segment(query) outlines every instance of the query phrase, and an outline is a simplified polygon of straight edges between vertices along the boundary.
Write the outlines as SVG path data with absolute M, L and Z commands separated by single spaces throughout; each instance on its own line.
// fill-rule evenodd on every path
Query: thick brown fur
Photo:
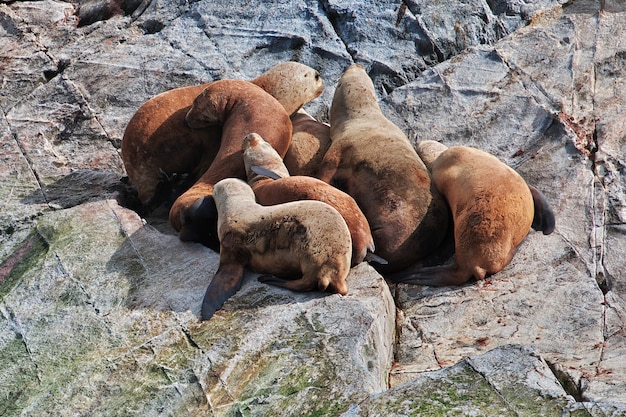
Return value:
M 400 270 L 432 253 L 442 241 L 446 233 L 448 222 L 448 212 L 444 201 L 431 184 L 429 173 L 403 132 L 383 115 L 379 107 L 372 82 L 362 66 L 357 64 L 350 67 L 345 71 L 337 85 L 330 111 L 330 130 L 332 142 L 319 169 L 318 178 L 346 192 L 354 198 L 368 220 L 376 247 L 376 253 L 388 261 L 388 266 L 378 268 L 385 273 Z
M 292 175 L 314 176 L 323 159 L 325 154 L 331 143 L 330 134 L 330 126 L 317 120 L 301 109 L 292 115 L 291 119 L 293 127 L 292 140 L 290 147 L 284 157 L 284 164 Z
M 471 278 L 484 279 L 486 275 L 497 273 L 509 264 L 517 248 L 529 231 L 533 222 L 534 210 L 533 198 L 526 182 L 519 174 L 491 154 L 471 147 L 457 146 L 448 148 L 436 142 L 429 141 L 418 145 L 417 150 L 430 167 L 433 180 L 438 189 L 447 200 L 453 217 L 456 265 L 425 268 L 416 273 L 398 274 L 392 279 L 396 282 L 402 282 L 427 285 L 461 285 Z
M 535 231 L 540 231 L 545 235 L 551 234 L 555 228 L 555 215 L 547 199 L 544 194 L 532 185 L 527 183 L 533 199 L 534 207 L 534 213 L 532 227 Z M 416 151 L 429 170 L 431 170 L 432 164 L 439 155 L 449 148 L 445 145 L 433 140 L 420 141 L 416 146 Z
M 187 124 L 192 128 L 204 128 L 211 125 L 223 125 L 220 147 L 214 160 L 207 170 L 192 187 L 176 199 L 170 210 L 169 217 L 171 225 L 178 231 L 181 239 L 201 242 L 211 247 L 217 242 L 211 230 L 217 219 L 215 211 L 207 206 L 198 207 L 211 199 L 213 185 L 222 179 L 231 177 L 245 179 L 246 175 L 243 159 L 242 144 L 243 139 L 248 133 L 258 132 L 283 156 L 287 150 L 291 140 L 292 127 L 289 116 L 282 105 L 273 97 L 257 85 L 245 81 L 231 80 L 223 80 L 211 83 L 196 98 L 186 117 Z
M 191 184 L 202 175 L 213 161 L 220 147 L 221 126 L 217 125 L 206 126 L 200 129 L 192 129 L 185 122 L 185 116 L 190 109 L 194 100 L 210 83 L 200 85 L 183 87 L 167 91 L 152 98 L 142 105 L 128 123 L 122 141 L 122 158 L 131 184 L 136 188 L 140 200 L 144 205 L 162 203 L 163 196 L 155 195 L 164 175 L 169 178 L 175 174 L 187 174 L 191 176 Z M 283 106 L 288 114 L 294 113 L 304 104 L 320 95 L 324 89 L 324 83 L 317 71 L 300 63 L 292 62 L 283 62 L 273 67 L 252 81 L 277 99 Z
M 249 185 L 239 179 L 229 178 L 217 183 L 214 188 L 214 197 L 218 213 L 218 233 L 220 244 L 220 265 L 207 290 L 202 307 L 202 320 L 209 319 L 240 286 L 243 275 L 244 267 L 249 267 L 252 271 L 272 276 L 259 277 L 260 281 L 299 291 L 318 290 L 347 295 L 348 287 L 346 280 L 350 267 L 351 244 L 349 231 L 341 215 L 333 207 L 318 201 L 300 201 L 265 207 L 255 203 L 255 195 Z
M 368 252 L 374 252 L 374 243 L 367 220 L 352 197 L 345 193 L 316 178 L 305 176 L 290 176 L 279 154 L 259 134 L 253 133 L 244 138 L 243 148 L 244 152 L 244 163 L 249 184 L 254 191 L 259 204 L 267 206 L 302 200 L 317 200 L 328 204 L 335 208 L 343 217 L 350 231 L 352 243 L 352 266 L 362 262 L 365 258 Z M 265 168 L 279 174 L 282 178 L 274 180 L 252 172 L 253 165 Z

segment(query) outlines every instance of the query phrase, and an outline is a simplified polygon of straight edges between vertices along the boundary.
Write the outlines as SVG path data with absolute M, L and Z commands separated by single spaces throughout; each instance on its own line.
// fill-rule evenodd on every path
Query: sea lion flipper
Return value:
M 454 265 L 444 265 L 446 266 L 425 267 L 416 272 L 398 273 L 389 278 L 395 283 L 402 283 L 432 286 L 455 286 L 463 284 L 471 278 L 472 274 L 458 268 Z
M 211 318 L 217 310 L 221 308 L 225 301 L 235 294 L 240 289 L 243 277 L 244 268 L 242 264 L 232 263 L 220 264 L 219 268 L 210 283 L 208 287 L 203 300 L 201 312 L 202 320 L 207 320 Z
M 283 178 L 280 175 L 273 171 L 259 166 L 251 166 L 250 168 L 252 172 L 253 172 L 258 175 L 260 175 L 276 180 Z
M 218 214 L 215 202 L 212 196 L 207 196 L 198 199 L 185 213 L 183 225 L 179 232 L 179 237 L 181 241 L 189 241 L 198 242 L 214 250 L 218 250 L 219 246 L 219 240 L 217 236 L 217 220 Z
M 302 292 L 315 290 L 316 288 L 315 284 L 308 279 L 302 278 L 294 280 L 290 280 L 282 279 L 272 275 L 263 275 L 258 277 L 258 280 L 263 283 Z
M 364 259 L 364 261 L 368 262 L 368 263 L 372 262 L 377 263 L 382 265 L 386 265 L 389 263 L 385 259 L 368 250 Z
M 549 235 L 554 231 L 555 225 L 555 217 L 551 207 L 545 196 L 535 187 L 529 184 L 527 185 L 532 195 L 534 207 L 534 215 L 532 224 L 532 228 L 538 231 L 542 231 L 544 235 Z

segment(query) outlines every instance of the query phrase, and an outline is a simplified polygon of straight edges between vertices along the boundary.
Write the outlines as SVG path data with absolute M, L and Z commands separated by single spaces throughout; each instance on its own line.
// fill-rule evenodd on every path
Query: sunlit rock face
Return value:
M 75 3 L 43 1 L 0 4 L 0 375 L 0 415 L 38 415 L 333 415 L 360 416 L 452 413 L 519 415 L 623 415 L 626 411 L 626 237 L 626 44 L 626 12 L 621 1 L 443 2 L 292 1 L 278 2 L 169 2 L 92 0 Z M 318 69 L 327 84 L 324 94 L 304 108 L 325 123 L 337 80 L 351 63 L 363 64 L 374 82 L 382 110 L 415 143 L 422 140 L 477 147 L 496 155 L 544 193 L 556 213 L 556 231 L 548 237 L 531 230 L 508 267 L 484 281 L 450 289 L 390 284 L 366 263 L 354 267 L 348 276 L 349 294 L 296 293 L 262 284 L 248 271 L 241 290 L 208 322 L 198 320 L 203 294 L 219 264 L 219 255 L 202 245 L 181 242 L 169 226 L 165 208 L 141 217 L 129 199 L 119 149 L 126 124 L 142 103 L 164 90 L 226 78 L 252 79 L 278 62 L 292 59 Z

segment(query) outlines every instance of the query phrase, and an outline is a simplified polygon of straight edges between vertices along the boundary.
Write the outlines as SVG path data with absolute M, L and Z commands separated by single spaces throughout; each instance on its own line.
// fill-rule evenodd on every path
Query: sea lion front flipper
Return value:
M 185 219 L 179 233 L 179 237 L 181 241 L 187 241 L 198 242 L 214 250 L 219 250 L 219 240 L 217 236 L 217 222 L 218 214 L 215 202 L 212 196 L 206 196 L 195 201 L 185 214 Z
M 364 256 L 364 261 L 368 262 L 368 263 L 372 262 L 377 263 L 381 265 L 386 265 L 389 263 L 385 259 L 368 250 L 365 257 Z
M 472 274 L 466 271 L 457 268 L 456 265 L 444 265 L 446 266 L 425 267 L 416 272 L 399 272 L 389 277 L 392 282 L 431 286 L 455 286 L 463 284 L 471 278 Z
M 260 175 L 276 180 L 283 178 L 280 175 L 273 171 L 259 166 L 251 166 L 250 168 L 252 172 L 253 172 L 258 175 Z
M 551 207 L 545 196 L 536 188 L 528 183 L 528 187 L 532 195 L 534 207 L 534 216 L 532 224 L 532 228 L 538 231 L 542 231 L 544 235 L 549 235 L 555 230 L 555 217 Z
M 225 301 L 235 294 L 241 288 L 244 270 L 243 264 L 233 263 L 221 264 L 210 283 L 205 294 L 202 305 L 201 312 L 202 320 L 207 320 L 211 318 L 217 310 L 221 308 Z

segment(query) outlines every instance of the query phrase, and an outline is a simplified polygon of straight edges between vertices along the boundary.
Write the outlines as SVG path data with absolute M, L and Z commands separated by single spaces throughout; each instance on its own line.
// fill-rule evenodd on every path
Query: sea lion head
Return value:
M 292 114 L 299 110 L 303 105 L 320 96 L 325 88 L 325 84 L 318 71 L 301 63 L 295 62 L 284 62 L 276 65 L 252 81 L 277 99 L 283 106 L 288 114 Z
M 432 164 L 436 158 L 448 148 L 447 146 L 440 143 L 436 141 L 430 140 L 426 140 L 418 143 L 415 148 L 417 153 L 424 163 L 428 169 L 431 169 Z
M 255 194 L 251 187 L 244 181 L 237 178 L 225 178 L 214 185 L 213 197 L 217 208 L 219 208 L 224 206 L 227 200 L 231 201 L 236 206 L 236 200 L 256 202 Z
M 333 98 L 330 113 L 330 125 L 332 126 L 336 123 L 357 118 L 370 118 L 381 113 L 373 83 L 363 66 L 359 64 L 353 64 L 345 70 L 337 84 Z
M 213 89 L 213 83 L 205 88 L 194 100 L 192 105 L 185 117 L 185 121 L 188 126 L 193 129 L 200 129 L 212 125 L 223 124 L 224 111 L 220 110 L 224 108 L 224 104 L 219 101 L 219 97 L 211 94 Z
M 288 171 L 284 164 L 282 159 L 276 150 L 257 133 L 251 133 L 244 138 L 242 146 L 243 152 L 244 164 L 246 169 L 246 173 L 250 186 L 265 177 L 259 175 L 252 171 L 252 166 L 258 166 L 274 172 L 274 173 L 283 178 L 290 176 Z

